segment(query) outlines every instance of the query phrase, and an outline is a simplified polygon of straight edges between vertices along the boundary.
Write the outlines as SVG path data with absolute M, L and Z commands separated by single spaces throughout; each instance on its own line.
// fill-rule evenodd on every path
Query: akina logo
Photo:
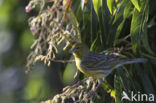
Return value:
M 136 101 L 140 102 L 138 101 L 146 102 L 144 101 L 154 102 L 155 101 L 155 97 L 154 94 L 143 94 L 138 91 L 137 93 L 134 93 L 132 90 L 129 96 L 124 90 L 122 93 L 122 96 L 121 101 L 125 100 L 132 101 Z

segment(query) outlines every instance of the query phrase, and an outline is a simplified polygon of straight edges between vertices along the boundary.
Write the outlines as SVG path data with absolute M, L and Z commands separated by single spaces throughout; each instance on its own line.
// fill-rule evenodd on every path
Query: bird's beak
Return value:
M 72 49 L 74 48 L 70 49 L 69 53 L 70 52 L 71 53 L 75 53 L 76 51 L 76 49 Z

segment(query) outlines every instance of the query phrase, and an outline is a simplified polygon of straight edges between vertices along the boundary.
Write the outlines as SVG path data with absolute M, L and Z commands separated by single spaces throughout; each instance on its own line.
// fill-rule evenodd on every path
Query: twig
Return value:
M 65 63 L 74 63 L 76 61 L 74 60 L 56 60 L 52 59 L 50 60 L 54 62 Z

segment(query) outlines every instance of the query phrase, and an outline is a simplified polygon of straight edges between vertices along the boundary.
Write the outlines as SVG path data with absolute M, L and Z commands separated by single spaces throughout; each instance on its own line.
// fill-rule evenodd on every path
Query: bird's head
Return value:
M 71 47 L 73 48 L 69 51 L 74 55 L 75 58 L 81 59 L 85 56 L 86 56 L 87 53 L 88 55 L 89 49 L 85 44 L 81 43 L 76 43 Z

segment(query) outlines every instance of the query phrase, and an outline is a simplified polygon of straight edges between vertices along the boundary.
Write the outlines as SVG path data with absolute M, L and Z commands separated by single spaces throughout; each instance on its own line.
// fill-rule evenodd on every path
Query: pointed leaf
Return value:
M 142 15 L 142 14 L 138 12 L 138 10 L 134 8 L 134 11 L 132 19 L 130 33 L 131 33 L 132 47 L 133 52 L 136 53 L 136 49 L 138 48 L 140 40 L 141 25 Z
M 109 10 L 112 15 L 113 13 L 113 6 L 114 0 L 107 0 L 107 5 Z
M 139 5 L 138 0 L 130 0 L 137 10 L 140 12 L 140 10 L 141 10 Z
M 131 14 L 132 16 L 132 10 L 133 10 L 131 2 L 129 1 L 126 6 L 124 10 L 124 14 L 123 15 L 124 19 L 128 18 Z
M 99 10 L 102 6 L 102 0 L 92 0 L 93 2 L 94 9 L 97 15 L 99 15 Z
M 142 42 L 144 47 L 147 51 L 148 52 L 153 55 L 154 55 L 154 53 L 151 48 L 149 44 L 149 42 L 147 34 L 147 24 L 149 16 L 149 11 L 148 0 L 144 0 L 147 1 L 143 3 L 145 4 L 141 5 L 145 8 L 143 10 L 144 14 L 144 18 L 143 22 L 142 26 L 143 24 L 142 31 Z
M 119 84 L 121 84 L 120 80 L 120 76 L 119 75 L 115 75 L 114 79 L 114 83 L 115 93 L 115 102 L 117 103 L 121 103 L 121 85 Z
M 128 0 L 123 0 L 119 5 L 117 9 L 118 9 L 116 13 L 115 12 L 115 17 L 113 23 L 114 24 L 115 23 L 122 18 L 125 6 L 126 8 L 127 6 L 127 4 Z

